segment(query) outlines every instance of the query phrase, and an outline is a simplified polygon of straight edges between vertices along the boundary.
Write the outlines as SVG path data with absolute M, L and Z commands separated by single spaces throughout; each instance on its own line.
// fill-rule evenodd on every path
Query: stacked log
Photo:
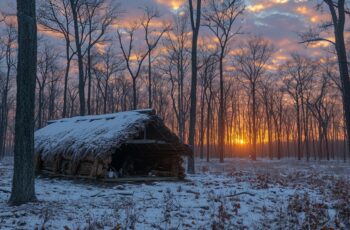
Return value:
M 123 176 L 148 176 L 150 175 L 160 177 L 178 178 L 182 180 L 185 176 L 185 170 L 182 165 L 183 164 L 183 160 L 180 154 L 176 152 L 171 145 L 166 144 L 156 145 L 151 145 L 138 148 L 124 149 L 126 152 L 122 153 L 127 155 L 130 162 L 126 161 L 125 164 L 130 165 L 131 173 L 124 169 L 125 175 Z M 108 170 L 115 167 L 112 163 L 112 156 L 117 157 L 112 151 L 106 159 L 102 159 L 93 157 L 93 154 L 86 154 L 86 156 L 78 161 L 74 161 L 70 154 L 64 154 L 58 155 L 52 159 L 41 159 L 39 154 L 37 158 L 37 168 L 56 174 L 62 175 L 75 176 L 94 179 L 101 178 L 107 178 Z M 134 167 L 134 162 L 138 162 L 138 166 Z

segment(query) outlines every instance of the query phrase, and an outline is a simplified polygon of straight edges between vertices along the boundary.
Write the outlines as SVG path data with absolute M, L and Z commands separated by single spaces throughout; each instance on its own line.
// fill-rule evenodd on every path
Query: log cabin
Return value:
M 52 121 L 49 121 L 47 126 L 35 132 L 35 145 L 36 167 L 38 173 L 48 173 L 62 176 L 99 179 L 108 181 L 129 180 L 140 180 L 183 179 L 185 175 L 182 157 L 193 153 L 191 148 L 181 142 L 177 136 L 166 127 L 162 119 L 151 109 L 144 109 L 110 114 L 90 116 L 80 116 Z

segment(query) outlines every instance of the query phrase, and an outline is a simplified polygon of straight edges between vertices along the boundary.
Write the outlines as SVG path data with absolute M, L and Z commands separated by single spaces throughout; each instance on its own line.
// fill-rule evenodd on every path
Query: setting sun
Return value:
M 236 138 L 234 142 L 239 145 L 245 145 L 246 143 L 246 141 L 244 139 L 240 138 Z

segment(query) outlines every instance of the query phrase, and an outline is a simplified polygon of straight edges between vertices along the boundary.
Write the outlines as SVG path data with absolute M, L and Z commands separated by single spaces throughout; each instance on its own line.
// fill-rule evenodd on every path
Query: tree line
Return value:
M 241 0 L 209 1 L 189 1 L 189 5 L 169 18 L 161 13 L 156 7 L 144 6 L 138 19 L 125 22 L 126 13 L 116 1 L 102 0 L 50 0 L 37 2 L 37 25 L 39 32 L 36 85 L 35 129 L 42 128 L 48 120 L 79 115 L 110 113 L 138 108 L 153 107 L 171 129 L 178 134 L 181 140 L 194 146 L 197 155 L 204 158 L 219 157 L 222 162 L 226 156 L 249 155 L 255 160 L 258 155 L 273 158 L 292 157 L 310 159 L 346 158 L 348 153 L 347 141 L 348 125 L 347 105 L 348 97 L 348 64 L 345 47 L 344 29 L 347 13 L 345 1 L 323 1 L 322 9 L 329 9 L 331 22 L 327 27 L 314 28 L 305 34 L 301 30 L 300 43 L 323 42 L 322 32 L 335 30 L 335 41 L 330 41 L 329 53 L 321 57 L 312 57 L 293 52 L 283 61 L 277 63 L 273 54 L 278 50 L 268 39 L 255 35 L 247 35 L 241 20 L 245 12 L 245 2 Z M 1 89 L 0 155 L 12 149 L 14 141 L 15 88 L 17 44 L 17 24 L 4 14 L 1 37 Z

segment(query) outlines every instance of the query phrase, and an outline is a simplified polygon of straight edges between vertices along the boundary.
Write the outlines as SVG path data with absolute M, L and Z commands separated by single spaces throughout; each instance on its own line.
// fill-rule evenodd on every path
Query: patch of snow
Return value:
M 341 180 L 345 183 L 349 183 L 350 168 L 349 163 L 333 162 L 317 162 L 309 163 L 294 161 L 269 161 L 263 160 L 254 162 L 244 159 L 227 159 L 225 163 L 221 165 L 216 159 L 209 163 L 198 159 L 196 168 L 197 174 L 188 176 L 185 181 L 175 182 L 161 182 L 130 184 L 109 184 L 90 181 L 53 179 L 40 177 L 36 179 L 36 189 L 39 202 L 27 204 L 17 207 L 8 206 L 9 193 L 0 192 L 0 215 L 0 229 L 32 229 L 44 227 L 48 229 L 63 229 L 65 226 L 70 229 L 83 229 L 89 227 L 93 229 L 132 228 L 139 229 L 211 229 L 215 224 L 218 228 L 229 229 L 301 229 L 310 217 L 308 211 L 315 207 L 320 207 L 320 211 L 327 211 L 329 220 L 323 225 L 336 228 L 335 221 L 338 215 L 338 211 L 334 205 L 333 189 L 336 182 Z M 0 165 L 0 188 L 10 190 L 12 173 L 12 161 L 8 159 Z M 310 167 L 311 163 L 317 167 Z M 321 212 L 317 217 L 321 219 Z

